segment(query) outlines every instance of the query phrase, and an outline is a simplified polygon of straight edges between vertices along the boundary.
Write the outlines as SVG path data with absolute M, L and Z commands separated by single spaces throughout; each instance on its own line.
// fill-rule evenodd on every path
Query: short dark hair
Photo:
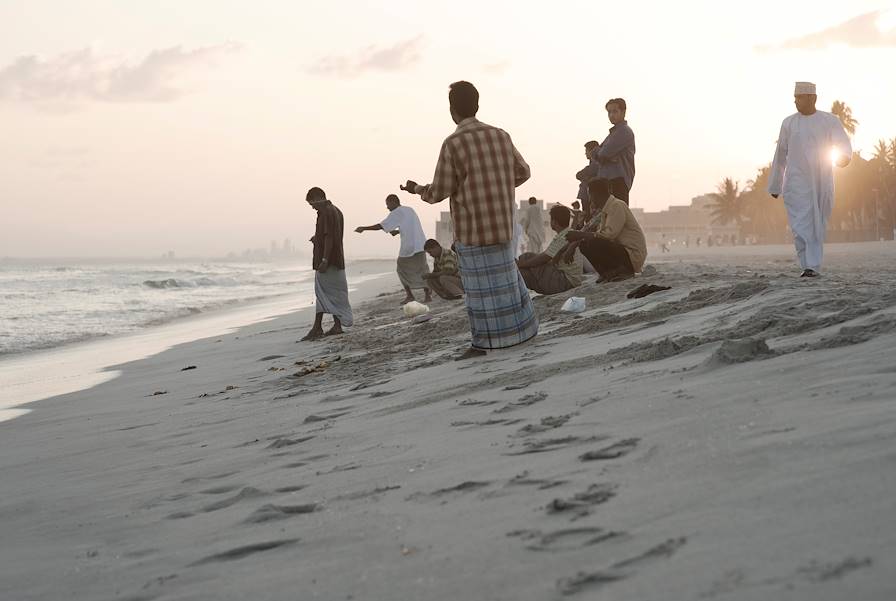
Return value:
M 564 228 L 568 227 L 571 219 L 571 212 L 569 208 L 558 204 L 551 208 L 549 212 L 550 218 Z
M 599 146 L 599 142 L 598 142 L 594 140 L 590 140 L 584 144 L 586 151 L 590 151 L 594 148 Z
M 458 81 L 451 84 L 449 90 L 449 102 L 450 106 L 459 117 L 463 119 L 475 116 L 478 111 L 479 105 L 479 93 L 473 84 L 466 81 Z
M 321 188 L 317 187 L 313 187 L 308 190 L 306 197 L 306 202 L 315 202 L 323 200 L 326 200 L 326 194 Z
M 618 105 L 623 113 L 627 112 L 627 108 L 626 101 L 622 98 L 610 98 L 605 105 L 605 109 L 609 110 L 610 105 L 614 104 Z
M 437 247 L 441 247 L 440 243 L 437 240 L 433 239 L 427 239 L 425 243 L 424 244 L 424 250 L 432 249 L 433 248 Z
M 579 201 L 577 200 L 572 202 L 572 207 L 574 208 L 578 206 L 581 206 Z
M 398 204 L 400 204 L 400 200 L 398 196 L 395 194 L 388 194 L 385 200 L 388 202 L 388 201 L 392 201 Z
M 609 196 L 610 192 L 609 183 L 607 179 L 603 178 L 597 178 L 589 181 L 588 186 L 589 195 L 592 200 L 596 197 L 605 198 Z

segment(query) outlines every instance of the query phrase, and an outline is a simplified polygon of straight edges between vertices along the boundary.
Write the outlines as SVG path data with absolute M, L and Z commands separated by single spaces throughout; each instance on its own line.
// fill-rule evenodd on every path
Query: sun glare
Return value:
M 836 165 L 837 162 L 840 156 L 840 151 L 836 148 L 831 148 L 830 153 L 831 164 Z

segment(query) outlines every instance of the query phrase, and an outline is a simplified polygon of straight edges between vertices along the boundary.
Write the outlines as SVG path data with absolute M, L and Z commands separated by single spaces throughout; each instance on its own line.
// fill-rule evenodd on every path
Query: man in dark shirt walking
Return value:
M 608 135 L 598 149 L 591 154 L 597 160 L 599 167 L 599 178 L 609 181 L 611 194 L 629 205 L 629 195 L 635 175 L 635 140 L 633 131 L 628 125 L 625 118 L 627 107 L 625 100 L 621 98 L 612 98 L 605 105 L 609 120 L 612 124 Z
M 341 211 L 327 199 L 324 190 L 315 186 L 309 190 L 305 199 L 317 212 L 315 235 L 310 240 L 313 245 L 313 257 L 312 266 L 315 272 L 316 317 L 313 327 L 301 340 L 310 341 L 324 336 L 343 334 L 342 325 L 350 327 L 354 321 L 348 298 L 348 288 L 345 273 L 345 264 L 343 244 L 344 219 Z M 334 322 L 332 328 L 325 333 L 322 328 L 322 321 L 324 314 L 332 314 Z

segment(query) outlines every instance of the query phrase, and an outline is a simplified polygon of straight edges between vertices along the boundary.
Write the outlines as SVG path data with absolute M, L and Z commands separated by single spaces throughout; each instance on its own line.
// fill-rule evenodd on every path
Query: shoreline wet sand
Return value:
M 400 314 L 398 282 L 388 282 L 390 292 L 356 306 L 356 325 L 348 335 L 297 345 L 310 323 L 309 316 L 286 315 L 217 338 L 195 341 L 120 367 L 122 376 L 94 388 L 32 405 L 30 414 L 0 424 L 0 452 L 3 590 L 10 598 L 139 599 L 536 599 L 604 597 L 616 599 L 886 599 L 896 596 L 894 510 L 896 415 L 896 243 L 830 245 L 824 278 L 800 279 L 789 247 L 665 257 L 637 280 L 597 285 L 534 300 L 542 323 L 540 335 L 529 343 L 463 363 L 451 359 L 469 341 L 463 302 L 433 301 L 434 319 L 415 326 Z M 565 298 L 585 296 L 588 310 L 576 316 L 559 312 Z M 625 295 L 642 283 L 672 287 L 639 300 Z

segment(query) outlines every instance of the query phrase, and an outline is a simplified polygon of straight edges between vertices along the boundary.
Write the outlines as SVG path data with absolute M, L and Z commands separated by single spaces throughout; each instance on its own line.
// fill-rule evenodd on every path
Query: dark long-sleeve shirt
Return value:
M 589 200 L 588 184 L 591 180 L 598 177 L 600 167 L 598 161 L 593 157 L 597 152 L 599 148 L 595 148 L 592 152 L 592 157 L 587 166 L 578 172 L 577 171 L 576 177 L 579 181 L 579 190 L 576 198 L 584 203 Z
M 631 189 L 635 174 L 635 142 L 634 133 L 625 120 L 610 128 L 608 135 L 594 155 L 599 164 L 599 178 L 610 180 L 620 177 L 624 179 L 627 189 Z
M 343 215 L 339 209 L 328 200 L 327 203 L 318 209 L 315 234 L 312 239 L 313 245 L 313 258 L 312 267 L 317 271 L 323 259 L 327 260 L 329 265 L 338 269 L 345 269 L 345 263 L 343 245 L 344 221 Z

